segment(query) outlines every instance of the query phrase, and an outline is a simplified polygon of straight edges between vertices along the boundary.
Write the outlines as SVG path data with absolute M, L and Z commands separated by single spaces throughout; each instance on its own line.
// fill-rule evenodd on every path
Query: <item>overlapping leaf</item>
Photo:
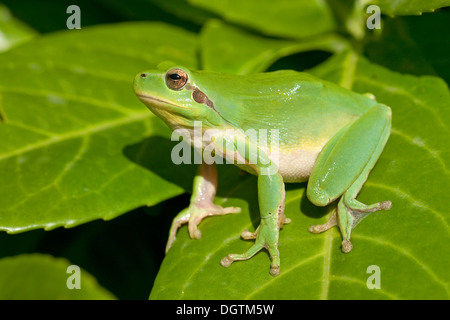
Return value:
M 333 15 L 326 1 L 318 0 L 280 0 L 275 2 L 270 0 L 249 0 L 245 1 L 233 0 L 212 1 L 206 0 L 188 0 L 190 3 L 211 11 L 223 17 L 225 20 L 255 29 L 267 35 L 278 36 L 297 39 L 315 35 L 334 30 L 335 26 Z
M 142 70 L 154 68 L 157 63 L 169 59 L 192 67 L 196 66 L 196 37 L 191 33 L 159 23 L 129 23 L 62 32 L 37 39 L 0 56 L 0 162 L 1 181 L 0 186 L 0 230 L 16 232 L 38 228 L 50 229 L 60 226 L 72 226 L 98 218 L 111 219 L 141 205 L 150 205 L 181 193 L 182 189 L 163 173 L 168 168 L 152 171 L 140 165 L 143 150 L 150 148 L 155 152 L 150 160 L 158 169 L 160 144 L 153 146 L 143 140 L 150 135 L 165 136 L 168 132 L 164 124 L 145 108 L 134 95 L 132 88 L 133 77 Z
M 343 50 L 349 46 L 346 40 L 334 34 L 320 36 L 301 41 L 297 41 L 276 39 L 269 39 L 250 33 L 217 20 L 213 20 L 205 24 L 202 30 L 201 37 L 202 62 L 204 69 L 231 73 L 246 74 L 265 71 L 272 63 L 283 57 L 300 52 L 315 50 L 322 50 L 330 52 L 338 52 Z
M 100 286 L 95 279 L 86 271 L 82 269 L 67 269 L 72 263 L 62 258 L 55 258 L 49 255 L 35 254 L 22 255 L 0 259 L 0 300 L 26 300 L 31 299 L 36 300 L 87 300 L 91 299 L 102 300 L 108 300 L 116 298 L 109 292 Z M 75 284 L 79 284 L 79 289 L 71 286 Z M 69 281 L 69 287 L 66 285 Z
M 18 44 L 31 39 L 38 34 L 34 30 L 19 20 L 13 17 L 10 11 L 5 6 L 0 3 L 0 52 L 8 49 Z

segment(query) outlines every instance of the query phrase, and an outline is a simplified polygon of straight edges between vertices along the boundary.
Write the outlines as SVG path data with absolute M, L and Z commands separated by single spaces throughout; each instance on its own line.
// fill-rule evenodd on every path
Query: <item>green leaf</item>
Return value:
M 243 74 L 261 72 L 265 70 L 276 61 L 283 57 L 297 53 L 312 50 L 322 50 L 332 52 L 340 52 L 349 46 L 346 40 L 334 34 L 329 34 L 316 37 L 301 41 L 280 40 L 262 37 L 224 23 L 217 20 L 211 20 L 204 25 L 201 34 L 201 46 L 203 69 L 225 72 Z
M 186 30 L 197 31 L 202 23 L 209 18 L 216 18 L 216 15 L 208 11 L 190 4 L 185 0 L 173 0 L 169 1 L 163 0 L 130 0 L 126 2 L 119 0 L 89 0 L 89 4 L 93 3 L 114 13 L 113 17 L 119 17 L 128 20 L 163 21 L 183 28 Z M 90 11 L 97 12 L 101 10 L 95 9 Z
M 175 15 L 185 19 L 190 20 L 196 23 L 201 24 L 205 22 L 208 19 L 218 17 L 210 12 L 198 7 L 192 5 L 188 3 L 188 0 L 173 0 L 169 1 L 165 0 L 151 0 L 151 2 L 158 6 Z
M 187 0 L 191 3 L 194 4 L 218 14 L 228 21 L 252 28 L 261 32 L 267 35 L 294 38 L 303 38 L 334 30 L 335 26 L 332 13 L 327 4 L 324 0 L 280 0 L 276 1 L 268 0 L 248 0 L 244 1 L 236 0 L 223 0 L 219 1 L 201 0 Z
M 424 12 L 433 12 L 437 9 L 448 6 L 450 6 L 450 0 L 429 0 L 425 1 L 421 0 L 400 0 L 396 1 L 388 0 L 374 0 L 369 3 L 372 4 L 377 5 L 381 8 L 381 13 L 386 14 L 391 16 L 402 15 L 418 15 Z
M 0 300 L 105 300 L 116 299 L 113 295 L 99 285 L 94 277 L 81 268 L 79 272 L 80 289 L 74 288 L 70 290 L 67 286 L 68 278 L 75 275 L 74 271 L 67 268 L 72 264 L 65 259 L 39 254 L 25 254 L 17 256 L 0 259 Z M 69 281 L 72 285 L 76 280 Z
M 110 219 L 142 205 L 152 205 L 183 192 L 180 181 L 184 178 L 166 165 L 161 168 L 160 161 L 171 161 L 166 157 L 158 157 L 162 149 L 167 150 L 168 144 L 158 144 L 159 139 L 169 136 L 170 132 L 135 96 L 132 89 L 132 83 L 135 75 L 167 59 L 196 68 L 196 36 L 183 30 L 159 23 L 125 23 L 61 32 L 42 37 L 0 55 L 0 170 L 2 174 L 0 188 L 0 230 L 16 232 L 39 228 L 51 229 L 61 226 L 71 227 L 94 219 Z M 145 149 L 151 149 L 151 171 L 139 164 Z
M 36 31 L 35 31 L 24 23 L 12 16 L 11 12 L 4 5 L 0 4 L 0 52 L 5 51 L 23 42 L 27 41 L 31 39 L 37 35 Z
M 391 136 L 383 153 L 358 197 L 365 204 L 391 199 L 394 207 L 389 211 L 378 212 L 369 216 L 356 227 L 352 235 L 353 249 L 348 255 L 341 252 L 341 236 L 336 228 L 319 235 L 308 233 L 307 228 L 311 225 L 325 222 L 333 207 L 322 208 L 314 207 L 305 197 L 305 185 L 287 185 L 286 202 L 286 214 L 293 221 L 280 231 L 281 275 L 272 278 L 269 273 L 270 259 L 264 250 L 248 261 L 236 262 L 227 269 L 220 266 L 219 260 L 230 253 L 241 253 L 250 247 L 253 242 L 240 240 L 240 234 L 244 229 L 255 230 L 259 222 L 259 218 L 255 176 L 239 177 L 236 170 L 227 165 L 219 175 L 219 196 L 216 203 L 226 206 L 241 206 L 243 210 L 241 214 L 206 219 L 200 226 L 203 237 L 199 240 L 189 240 L 186 227 L 181 228 L 173 247 L 164 260 L 150 296 L 151 299 L 448 299 L 450 295 L 450 257 L 447 253 L 450 234 L 447 194 L 450 187 L 450 152 L 448 148 L 450 115 L 449 109 L 450 93 L 446 83 L 435 77 L 420 77 L 396 73 L 374 64 L 352 52 L 336 55 L 311 72 L 360 93 L 372 92 L 379 101 L 390 106 L 393 112 L 393 127 Z M 381 289 L 368 289 L 367 282 L 369 277 L 368 268 L 374 264 L 380 268 Z

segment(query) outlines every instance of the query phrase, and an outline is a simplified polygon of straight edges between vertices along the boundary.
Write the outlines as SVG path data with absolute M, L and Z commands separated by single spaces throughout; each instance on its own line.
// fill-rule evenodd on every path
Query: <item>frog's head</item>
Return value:
M 184 67 L 165 64 L 163 67 L 158 70 L 145 71 L 140 73 L 135 77 L 134 84 L 134 90 L 139 99 L 155 114 L 166 122 L 173 130 L 182 127 L 192 128 L 195 121 L 202 121 L 203 126 L 215 128 L 222 125 L 224 121 L 216 110 L 214 104 L 200 88 L 196 84 L 195 79 L 196 73 Z

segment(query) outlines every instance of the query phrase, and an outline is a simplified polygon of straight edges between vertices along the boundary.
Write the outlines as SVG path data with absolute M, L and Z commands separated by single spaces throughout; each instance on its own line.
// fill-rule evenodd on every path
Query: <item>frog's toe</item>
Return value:
M 280 273 L 280 267 L 279 265 L 277 266 L 271 266 L 270 273 L 273 276 L 278 276 Z
M 190 210 L 191 212 L 189 220 L 189 234 L 192 239 L 201 239 L 201 232 L 198 228 L 198 226 L 204 218 L 210 216 L 231 214 L 240 213 L 242 208 L 236 207 L 224 207 L 217 205 L 206 206 L 208 207 L 197 206 L 193 206 Z
M 165 251 L 166 255 L 173 244 L 176 238 L 176 235 L 177 231 L 183 224 L 188 222 L 190 218 L 190 212 L 189 208 L 185 208 L 173 219 L 171 227 L 169 233 L 169 237 L 166 246 Z
M 334 211 L 331 216 L 329 220 L 324 224 L 310 226 L 308 230 L 309 232 L 314 233 L 320 233 L 325 231 L 337 225 L 336 215 L 336 211 Z
M 190 223 L 190 221 L 188 227 L 190 238 L 193 239 L 197 239 L 197 240 L 201 239 L 202 235 L 201 231 L 197 228 L 198 224 Z
M 349 253 L 353 248 L 353 246 L 350 240 L 346 239 L 345 238 L 342 242 L 342 252 L 345 253 Z
M 247 240 L 251 239 L 255 239 L 255 241 L 251 247 L 245 252 L 241 254 L 230 254 L 225 257 L 220 261 L 221 265 L 225 267 L 229 267 L 233 262 L 238 261 L 247 260 L 251 258 L 262 249 L 266 248 L 269 253 L 271 261 L 271 265 L 270 274 L 274 276 L 278 275 L 280 272 L 280 256 L 278 246 L 278 239 L 279 229 L 275 228 L 274 230 L 266 225 L 260 224 L 255 232 L 250 232 L 246 230 L 242 232 L 241 237 Z M 277 221 L 274 221 L 275 226 Z
M 247 230 L 245 230 L 241 233 L 241 237 L 245 240 L 249 240 L 256 239 L 257 235 L 257 232 L 251 232 Z
M 241 208 L 237 207 L 222 207 L 218 205 L 211 204 L 207 206 L 204 206 L 195 204 L 191 204 L 188 208 L 186 208 L 179 213 L 173 220 L 171 228 L 169 232 L 169 237 L 167 243 L 165 252 L 167 253 L 173 244 L 176 238 L 177 231 L 183 224 L 188 223 L 188 229 L 190 238 L 195 239 L 201 239 L 202 235 L 201 231 L 199 230 L 198 226 L 204 218 L 209 216 L 231 214 L 237 213 L 241 212 Z
M 213 206 L 215 207 L 209 209 L 210 213 L 209 215 L 221 215 L 238 213 L 242 212 L 240 207 L 224 207 L 217 205 Z
M 230 254 L 225 257 L 221 259 L 220 264 L 224 267 L 229 267 L 232 263 L 233 262 L 234 262 L 233 258 L 231 254 Z
M 265 247 L 264 242 L 258 241 L 256 241 L 245 253 L 239 254 L 229 254 L 220 261 L 221 265 L 225 267 L 229 267 L 234 261 L 238 261 L 247 260 L 254 256 L 259 251 Z
M 383 201 L 379 203 L 380 209 L 381 210 L 390 210 L 392 207 L 392 202 L 390 201 Z

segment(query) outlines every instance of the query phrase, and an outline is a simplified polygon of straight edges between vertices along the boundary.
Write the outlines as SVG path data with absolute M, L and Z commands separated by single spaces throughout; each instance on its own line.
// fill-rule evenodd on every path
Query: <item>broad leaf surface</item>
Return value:
M 152 3 L 159 6 L 169 12 L 175 15 L 185 19 L 190 20 L 199 24 L 205 22 L 207 19 L 216 17 L 216 15 L 199 7 L 189 4 L 188 0 L 173 0 L 169 1 L 165 0 L 151 0 Z
M 334 34 L 324 35 L 301 41 L 301 40 L 294 41 L 290 40 L 268 39 L 241 29 L 213 19 L 203 26 L 200 38 L 203 68 L 209 70 L 232 73 L 245 74 L 265 71 L 272 64 L 279 59 L 286 56 L 297 53 L 312 50 L 320 50 L 332 52 L 338 52 L 344 50 L 349 44 L 342 38 Z
M 75 274 L 73 271 L 67 272 L 70 262 L 62 258 L 55 258 L 49 255 L 37 254 L 24 254 L 22 255 L 0 259 L 0 300 L 36 300 L 89 300 L 93 299 L 98 300 L 106 300 L 115 299 L 115 296 L 99 285 L 95 278 L 90 275 L 87 271 L 80 269 L 80 289 L 68 289 L 67 284 L 68 278 Z M 71 278 L 70 284 L 77 283 Z
M 379 101 L 390 106 L 393 112 L 393 129 L 387 146 L 358 197 L 365 204 L 391 199 L 394 207 L 389 211 L 378 212 L 369 216 L 356 227 L 352 235 L 353 251 L 347 254 L 341 253 L 341 236 L 336 228 L 319 235 L 308 233 L 307 228 L 311 225 L 325 222 L 333 208 L 316 208 L 305 198 L 305 185 L 288 185 L 286 196 L 286 213 L 292 220 L 280 233 L 281 274 L 276 278 L 269 275 L 270 262 L 267 252 L 263 251 L 248 261 L 236 262 L 226 269 L 220 266 L 219 260 L 230 253 L 242 253 L 251 246 L 251 242 L 240 239 L 240 234 L 244 229 L 255 230 L 259 222 L 255 176 L 240 177 L 232 166 L 226 166 L 219 175 L 220 194 L 217 203 L 225 205 L 242 206 L 242 214 L 208 218 L 200 226 L 203 238 L 199 240 L 189 240 L 186 227 L 181 228 L 174 246 L 164 260 L 150 296 L 151 299 L 448 299 L 450 295 L 449 255 L 447 245 L 450 241 L 449 214 L 447 193 L 450 188 L 449 153 L 450 93 L 447 85 L 441 79 L 434 77 L 420 77 L 396 73 L 374 64 L 352 52 L 337 55 L 311 72 L 360 93 L 372 92 Z M 370 275 L 367 268 L 373 265 L 380 267 L 381 289 L 369 289 L 366 284 Z
M 335 24 L 332 13 L 326 2 L 322 0 L 280 0 L 276 1 L 266 0 L 249 0 L 245 1 L 235 0 L 223 0 L 219 1 L 201 0 L 188 0 L 190 3 L 218 14 L 228 21 L 252 28 L 265 34 L 273 36 L 278 36 L 290 38 L 303 38 L 334 30 Z
M 39 228 L 51 229 L 60 226 L 73 226 L 95 219 L 111 219 L 136 207 L 154 204 L 184 192 L 177 180 L 184 180 L 181 176 L 171 178 L 170 168 L 161 165 L 160 148 L 157 137 L 166 137 L 169 133 L 165 125 L 150 112 L 135 96 L 132 89 L 133 77 L 141 71 L 153 68 L 163 60 L 169 59 L 191 67 L 196 67 L 196 36 L 183 30 L 159 23 L 126 23 L 55 33 L 27 43 L 0 56 L 0 230 L 16 232 Z M 151 149 L 153 153 L 148 161 L 152 162 L 152 171 L 140 165 L 142 154 L 145 149 Z M 150 135 L 155 136 L 154 140 L 146 140 Z
M 192 26 L 185 23 L 187 22 L 191 22 L 195 24 L 202 24 L 206 19 L 218 17 L 211 12 L 190 4 L 189 5 L 188 0 L 129 0 L 125 2 L 121 0 L 91 0 L 91 2 L 96 3 L 112 11 L 119 16 L 134 20 L 148 20 L 167 21 L 173 24 L 182 25 L 191 28 Z M 99 9 L 91 11 L 98 12 Z

